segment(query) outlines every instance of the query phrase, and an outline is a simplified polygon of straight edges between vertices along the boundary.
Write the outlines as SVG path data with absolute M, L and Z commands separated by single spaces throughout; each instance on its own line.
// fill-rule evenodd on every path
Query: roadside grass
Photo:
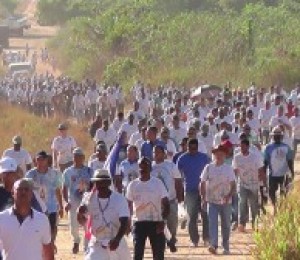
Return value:
M 256 246 L 254 250 L 254 258 L 258 260 L 300 260 L 300 204 L 299 195 L 300 181 L 297 181 L 294 186 L 293 190 L 286 199 L 282 200 L 276 216 L 268 216 L 264 219 L 260 230 L 254 235 Z
M 1 154 L 6 149 L 12 146 L 11 141 L 12 137 L 16 135 L 21 135 L 23 139 L 23 147 L 29 151 L 33 155 L 40 150 L 51 151 L 51 144 L 53 139 L 57 134 L 57 125 L 62 122 L 66 122 L 69 126 L 69 134 L 74 137 L 78 145 L 86 151 L 86 155 L 89 156 L 93 150 L 93 142 L 90 137 L 87 130 L 89 126 L 79 126 L 70 121 L 66 121 L 66 119 L 48 119 L 37 117 L 21 107 L 12 106 L 3 101 L 0 101 L 0 150 Z

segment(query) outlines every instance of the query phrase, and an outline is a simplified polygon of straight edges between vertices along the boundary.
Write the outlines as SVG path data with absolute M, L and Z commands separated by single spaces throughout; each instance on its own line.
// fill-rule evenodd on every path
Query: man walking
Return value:
M 188 222 L 188 230 L 191 242 L 192 242 L 193 246 L 197 247 L 199 242 L 198 222 L 198 218 L 199 208 L 200 208 L 203 227 L 203 232 L 202 237 L 205 244 L 209 241 L 208 222 L 207 213 L 201 206 L 201 198 L 199 194 L 198 190 L 200 179 L 201 174 L 204 168 L 210 161 L 209 157 L 205 154 L 198 151 L 198 139 L 190 139 L 188 142 L 188 151 L 181 156 L 178 160 L 177 165 L 183 176 L 184 181 L 185 197 L 185 204 L 187 212 Z

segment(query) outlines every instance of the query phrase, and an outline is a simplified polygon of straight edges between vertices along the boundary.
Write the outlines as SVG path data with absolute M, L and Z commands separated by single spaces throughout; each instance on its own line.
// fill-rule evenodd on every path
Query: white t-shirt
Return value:
M 126 196 L 128 200 L 133 202 L 134 208 L 134 216 L 137 221 L 151 221 L 155 222 L 158 221 L 162 221 L 162 213 L 161 200 L 164 198 L 168 198 L 168 193 L 165 187 L 159 178 L 152 177 L 147 181 L 142 181 L 138 179 L 133 180 L 128 186 L 127 191 L 127 196 Z
M 300 139 L 300 116 L 296 117 L 294 116 L 290 118 L 290 123 L 292 127 L 292 137 L 295 139 Z
M 176 179 L 181 179 L 181 175 L 177 167 L 173 162 L 169 161 L 165 161 L 163 162 L 158 164 L 154 162 L 153 161 L 152 167 L 151 176 L 155 177 L 161 180 L 163 183 L 169 194 L 169 197 L 168 195 L 170 201 L 176 199 L 175 180 Z
M 206 165 L 203 171 L 201 176 L 201 180 L 202 182 L 206 181 L 206 200 L 210 203 L 219 204 L 223 204 L 223 201 L 224 197 L 228 195 L 230 191 L 231 187 L 231 182 L 235 181 L 235 175 L 232 167 L 226 163 L 222 164 L 224 165 L 218 166 L 214 163 L 209 163 L 211 164 Z M 231 200 L 228 202 L 231 203 Z
M 133 180 L 139 177 L 139 167 L 137 162 L 130 162 L 127 158 L 120 163 L 120 164 L 116 173 L 116 175 L 122 176 L 122 184 L 124 188 L 127 188 L 128 184 Z
M 21 148 L 20 151 L 16 151 L 12 148 L 9 148 L 3 152 L 3 157 L 9 157 L 15 159 L 18 165 L 22 170 L 24 174 L 25 174 L 27 170 L 25 165 L 32 164 L 32 159 L 30 155 L 25 149 Z
M 232 165 L 235 170 L 237 171 L 239 183 L 240 187 L 251 190 L 252 191 L 257 191 L 259 187 L 258 171 L 262 166 L 263 168 L 263 162 L 258 157 L 255 153 L 250 153 L 246 156 L 241 153 L 236 154 L 233 159 Z
M 187 137 L 187 130 L 185 128 L 181 128 L 181 127 L 177 129 L 171 128 L 170 131 L 170 138 L 174 139 L 177 145 L 179 145 L 183 138 Z
M 130 214 L 127 201 L 124 196 L 116 192 L 112 192 L 109 198 L 98 198 L 98 191 L 96 191 L 89 193 L 85 194 L 83 199 L 82 204 L 87 206 L 88 210 L 88 214 L 92 217 L 91 222 L 92 224 L 91 229 L 92 237 L 90 241 L 90 245 L 93 245 L 97 242 L 107 243 L 116 236 L 119 230 L 120 226 L 120 218 L 125 217 L 129 218 Z
M 267 110 L 265 109 L 261 109 L 258 116 L 258 119 L 261 120 L 261 125 L 262 129 L 269 129 L 269 124 L 271 119 L 273 115 L 273 111 L 271 109 Z
M 123 131 L 127 133 L 127 136 L 128 140 L 129 140 L 132 134 L 138 131 L 138 128 L 136 124 L 134 124 L 132 125 L 127 122 L 123 124 L 120 128 L 119 132 L 123 132 Z
M 0 239 L 2 242 L 3 248 L 2 253 L 3 259 L 10 260 L 22 260 L 26 259 L 35 260 L 43 260 L 43 245 L 48 245 L 51 241 L 51 237 L 49 221 L 46 215 L 42 213 L 32 210 L 32 216 L 28 216 L 21 225 L 16 216 L 13 212 L 12 208 L 10 208 L 0 213 Z
M 289 119 L 285 116 L 278 117 L 277 115 L 275 116 L 273 116 L 270 121 L 270 127 L 273 128 L 281 124 L 285 124 L 290 125 Z
M 106 161 L 99 161 L 99 159 L 97 158 L 94 159 L 88 162 L 88 167 L 90 167 L 94 172 L 99 169 L 103 169 L 105 162 Z
M 257 135 L 259 133 L 260 125 L 260 123 L 258 119 L 250 119 L 252 120 L 248 120 L 247 123 L 250 127 L 252 131 L 253 130 Z
M 56 137 L 55 137 L 52 143 L 51 148 L 53 150 L 57 151 L 58 155 L 58 156 L 57 160 L 59 164 L 65 164 L 72 161 L 73 160 L 73 156 L 72 151 L 77 145 L 75 140 L 73 137 L 69 136 L 68 136 L 64 138 L 60 136 Z
M 74 110 L 84 110 L 86 107 L 86 100 L 84 96 L 80 94 L 81 95 L 75 95 L 73 98 L 73 102 Z
M 102 141 L 106 144 L 107 148 L 108 149 L 112 148 L 111 147 L 115 142 L 117 138 L 117 134 L 113 127 L 111 127 L 106 131 L 105 132 L 103 128 L 98 129 L 96 132 L 94 139 L 96 142 L 101 141 Z

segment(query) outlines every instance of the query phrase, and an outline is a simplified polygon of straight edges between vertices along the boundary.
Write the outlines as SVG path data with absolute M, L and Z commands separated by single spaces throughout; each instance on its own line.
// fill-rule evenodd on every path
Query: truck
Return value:
M 24 34 L 24 29 L 29 29 L 31 26 L 27 18 L 27 17 L 19 15 L 13 15 L 15 16 L 11 16 L 2 21 L 2 25 L 3 24 L 9 27 L 9 35 L 12 36 L 23 36 Z
M 6 25 L 0 25 L 0 52 L 1 54 L 4 48 L 9 48 L 9 27 Z

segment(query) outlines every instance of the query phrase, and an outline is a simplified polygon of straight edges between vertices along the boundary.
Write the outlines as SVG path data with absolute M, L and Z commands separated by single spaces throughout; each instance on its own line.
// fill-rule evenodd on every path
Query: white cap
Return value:
M 5 157 L 0 160 L 0 175 L 1 173 L 12 172 L 16 172 L 17 170 L 18 165 L 17 164 L 16 160 L 12 158 L 8 157 Z

